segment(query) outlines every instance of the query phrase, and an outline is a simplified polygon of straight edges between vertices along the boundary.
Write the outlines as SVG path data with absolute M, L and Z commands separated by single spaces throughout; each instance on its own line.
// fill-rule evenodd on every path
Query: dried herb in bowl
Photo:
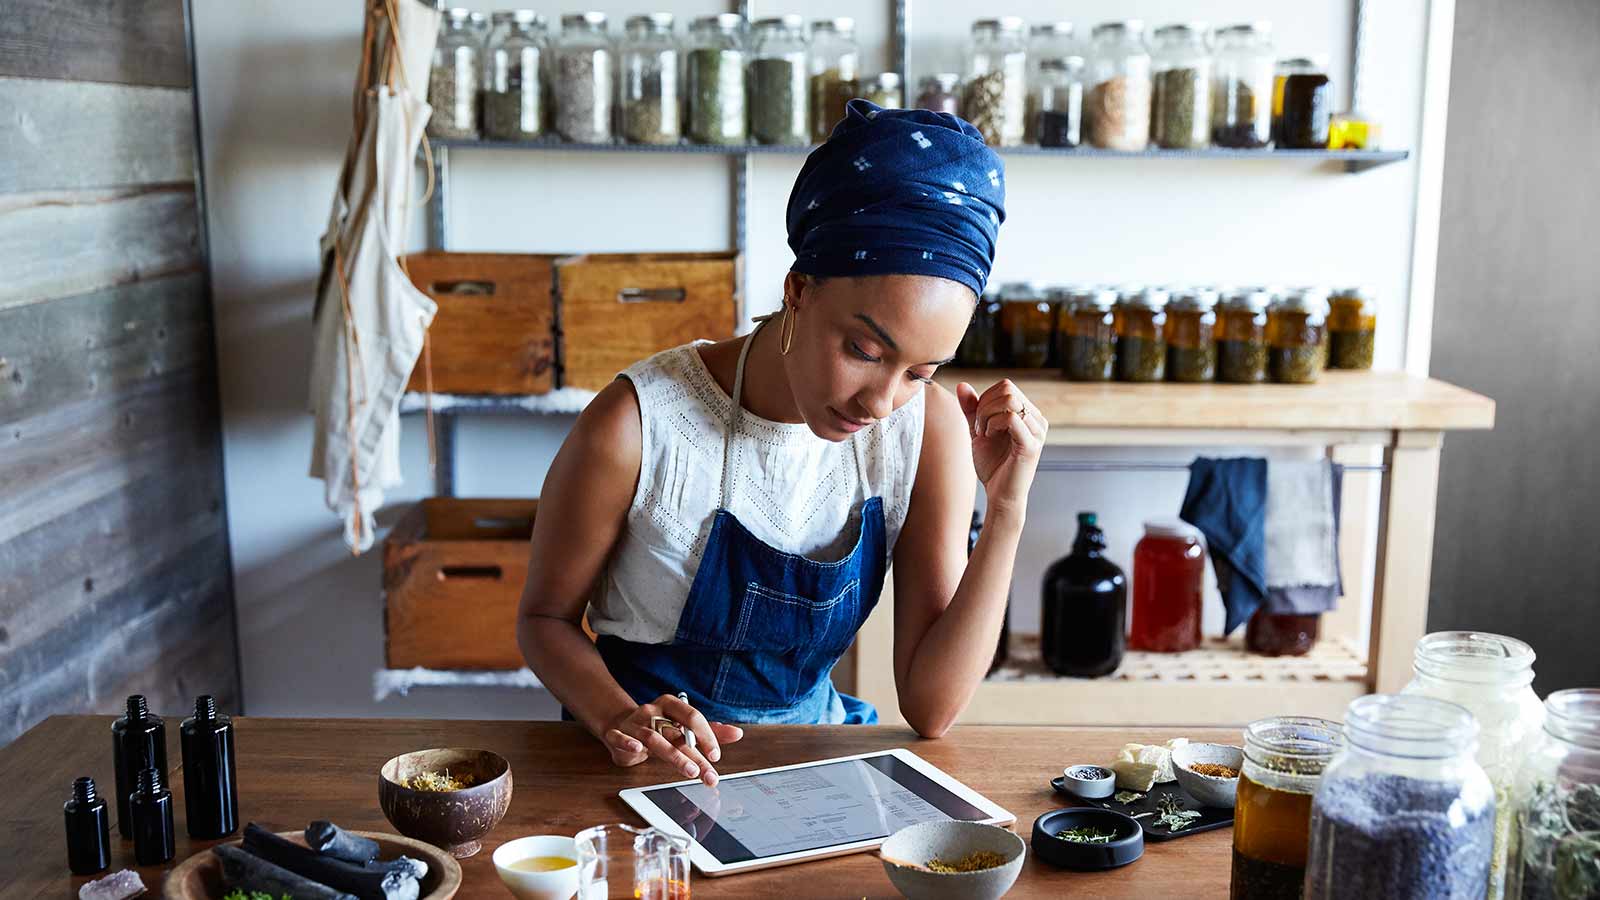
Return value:
M 1055 837 L 1075 843 L 1096 844 L 1107 844 L 1117 837 L 1114 829 L 1103 829 L 1090 826 L 1082 826 L 1077 828 L 1065 829 L 1056 833 Z
M 925 867 L 934 872 L 945 874 L 971 872 L 995 868 L 1004 864 L 1007 860 L 1002 854 L 991 851 L 975 851 L 963 857 L 950 861 L 930 858 Z

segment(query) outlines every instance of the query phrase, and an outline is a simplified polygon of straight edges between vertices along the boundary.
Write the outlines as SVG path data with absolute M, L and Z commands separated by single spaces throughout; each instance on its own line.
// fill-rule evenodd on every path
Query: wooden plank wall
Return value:
M 198 201 L 194 111 L 184 0 L 11 0 L 0 18 L 0 348 L 0 746 L 49 714 L 116 711 L 127 693 L 143 692 L 159 714 L 186 715 L 198 693 L 212 693 L 229 709 L 238 708 L 238 663 L 224 505 L 215 351 Z

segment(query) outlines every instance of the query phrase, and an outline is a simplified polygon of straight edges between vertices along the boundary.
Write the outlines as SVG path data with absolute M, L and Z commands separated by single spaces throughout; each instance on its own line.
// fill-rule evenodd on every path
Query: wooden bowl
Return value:
M 357 831 L 352 833 L 375 840 L 380 847 L 380 858 L 391 859 L 403 855 L 427 863 L 429 871 L 420 884 L 419 900 L 448 900 L 456 894 L 462 882 L 461 868 L 454 858 L 438 848 L 418 840 L 387 833 Z M 222 882 L 220 862 L 210 850 L 206 849 L 194 854 L 170 872 L 162 885 L 160 893 L 170 900 L 219 900 L 228 892 Z M 283 832 L 279 835 L 301 845 L 306 845 L 302 832 Z M 237 847 L 241 840 L 229 842 Z
M 387 818 L 401 834 L 439 846 L 458 859 L 470 857 L 482 849 L 478 839 L 489 833 L 506 816 L 512 793 L 512 776 L 508 762 L 498 754 L 478 749 L 438 748 L 403 754 L 387 761 L 380 769 L 379 802 Z M 471 775 L 474 784 L 461 790 L 442 792 L 413 790 L 401 784 L 422 773 L 441 773 L 447 770 L 453 775 Z

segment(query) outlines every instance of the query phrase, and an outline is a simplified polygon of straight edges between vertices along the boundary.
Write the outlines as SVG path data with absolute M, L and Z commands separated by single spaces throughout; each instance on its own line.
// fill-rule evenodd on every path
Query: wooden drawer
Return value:
M 556 263 L 562 334 L 563 385 L 599 391 L 626 367 L 657 352 L 698 339 L 720 340 L 734 336 L 739 261 L 736 254 L 665 253 L 657 254 L 593 254 L 564 258 Z
M 555 356 L 553 296 L 553 255 L 427 252 L 409 255 L 405 260 L 412 282 L 440 305 L 429 332 L 433 391 L 440 393 L 516 395 L 543 394 L 554 388 Z M 413 391 L 426 391 L 424 363 L 420 358 L 406 389 Z
M 530 555 L 530 536 L 538 500 L 516 499 L 426 498 L 406 512 L 384 543 L 386 658 L 389 668 L 425 667 L 439 669 L 498 670 L 519 669 L 525 666 L 516 638 L 516 616 Z

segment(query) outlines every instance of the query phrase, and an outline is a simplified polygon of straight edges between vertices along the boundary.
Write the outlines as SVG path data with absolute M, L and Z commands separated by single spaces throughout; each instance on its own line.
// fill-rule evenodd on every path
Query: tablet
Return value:
M 906 749 L 896 749 L 727 775 L 712 789 L 696 779 L 620 791 L 620 797 L 652 826 L 691 839 L 691 861 L 706 875 L 715 876 L 874 849 L 900 828 L 927 821 L 952 819 L 993 824 L 1011 824 L 1015 816 Z

